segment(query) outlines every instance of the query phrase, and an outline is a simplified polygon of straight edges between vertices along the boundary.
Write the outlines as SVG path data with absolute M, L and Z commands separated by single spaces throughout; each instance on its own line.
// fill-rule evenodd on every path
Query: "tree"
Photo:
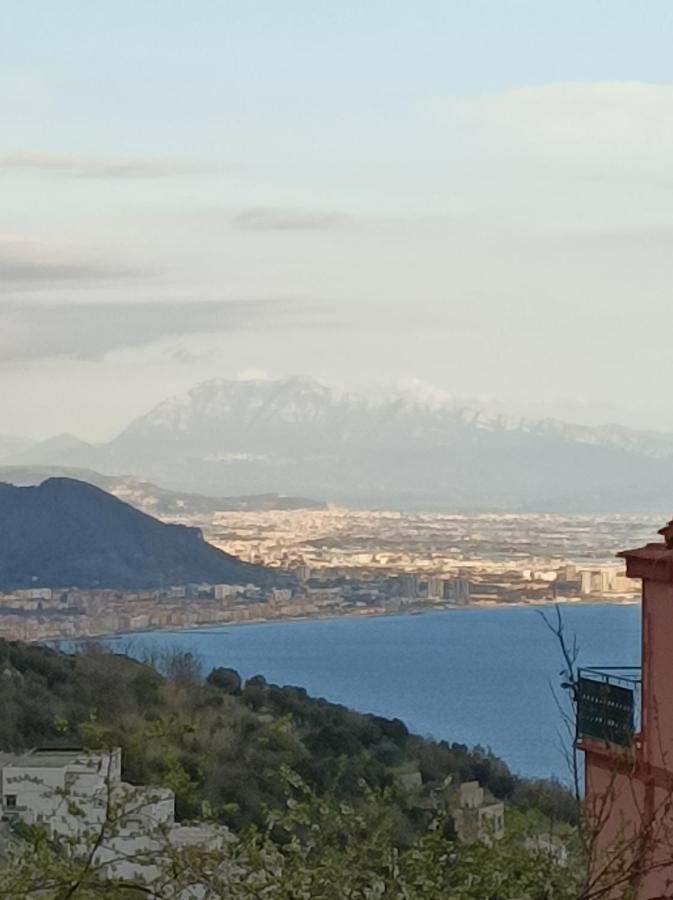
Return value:
M 206 679 L 207 683 L 229 694 L 239 694 L 242 686 L 242 679 L 238 672 L 234 669 L 222 667 L 218 667 L 211 670 Z

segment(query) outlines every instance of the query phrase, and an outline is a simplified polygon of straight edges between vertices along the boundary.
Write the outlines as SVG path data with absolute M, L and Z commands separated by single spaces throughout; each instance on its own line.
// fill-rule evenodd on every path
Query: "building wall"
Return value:
M 174 824 L 174 795 L 169 789 L 137 787 L 121 783 L 121 751 L 106 753 L 64 755 L 62 764 L 46 763 L 40 753 L 3 763 L 0 777 L 2 811 L 5 816 L 17 815 L 29 824 L 44 823 L 51 833 L 74 836 L 97 827 L 104 821 L 108 807 L 108 799 L 117 812 L 124 808 L 129 811 L 119 824 L 127 830 L 136 827 L 138 831 L 158 824 Z
M 488 841 L 502 838 L 505 832 L 504 819 L 504 803 L 497 801 L 485 801 L 485 791 L 477 781 L 461 783 L 457 794 L 458 806 L 453 813 L 454 822 L 458 836 L 463 842 Z
M 39 768 L 4 766 L 1 779 L 3 811 L 12 814 L 16 811 L 28 824 L 34 824 L 57 815 L 64 802 L 60 794 L 65 788 L 65 769 L 43 769 Z
M 650 765 L 657 766 L 673 772 L 673 680 L 671 676 L 673 664 L 673 583 L 645 581 L 643 587 L 643 647 L 642 651 L 643 667 L 643 721 L 642 736 L 645 756 Z
M 111 799 L 113 805 L 120 810 L 124 810 L 124 814 L 120 818 L 120 825 L 125 832 L 136 833 L 150 831 L 161 826 L 172 826 L 175 822 L 175 798 L 173 792 L 168 788 L 138 786 L 121 783 L 113 788 Z
M 595 830 L 595 851 L 592 866 L 595 874 L 609 864 L 611 869 L 631 866 L 644 874 L 637 877 L 633 884 L 638 900 L 652 900 L 673 896 L 673 700 L 673 681 L 671 677 L 673 638 L 673 583 L 644 579 L 643 586 L 642 628 L 642 706 L 640 730 L 634 741 L 631 766 L 618 765 L 616 754 L 611 756 L 605 747 L 586 752 L 586 787 L 588 814 Z M 625 885 L 615 888 L 614 898 L 622 898 Z
M 1 804 L 4 817 L 17 817 L 29 824 L 42 823 L 51 835 L 65 835 L 74 839 L 70 846 L 73 851 L 86 855 L 94 848 L 93 861 L 105 878 L 142 879 L 148 882 L 160 876 L 162 867 L 169 865 L 173 849 L 193 847 L 203 850 L 221 848 L 231 837 L 225 828 L 205 823 L 187 826 L 175 825 L 175 794 L 166 787 L 134 786 L 121 781 L 121 751 L 88 755 L 85 751 L 38 751 L 34 753 L 0 759 Z M 192 898 L 206 896 L 206 885 L 195 884 L 183 895 Z M 106 820 L 109 807 L 113 811 L 114 826 L 101 834 L 101 826 Z M 7 796 L 17 800 L 8 807 Z
M 603 885 L 612 887 L 603 895 L 603 900 L 623 900 L 629 888 L 635 889 L 638 900 L 662 900 L 673 897 L 673 814 L 670 788 L 660 788 L 645 782 L 639 769 L 624 770 L 604 752 L 594 753 L 586 751 L 586 771 L 587 815 L 593 837 L 592 870 L 595 878 L 602 874 Z

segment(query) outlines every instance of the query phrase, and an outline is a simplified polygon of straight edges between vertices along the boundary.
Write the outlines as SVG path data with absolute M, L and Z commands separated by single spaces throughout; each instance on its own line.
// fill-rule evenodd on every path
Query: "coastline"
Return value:
M 234 668 L 245 680 L 261 674 L 269 684 L 303 687 L 308 693 L 361 712 L 402 720 L 413 733 L 489 748 L 516 772 L 533 777 L 563 776 L 565 761 L 558 744 L 559 716 L 549 683 L 557 684 L 562 663 L 556 642 L 541 618 L 542 609 L 516 607 L 509 613 L 495 614 L 494 608 L 473 608 L 467 615 L 449 616 L 436 614 L 357 617 L 317 617 L 237 624 L 236 628 L 225 626 L 117 634 L 99 643 L 110 652 L 160 664 L 174 653 L 193 653 L 203 674 L 219 666 Z M 640 657 L 640 611 L 637 604 L 593 603 L 559 605 L 568 631 L 577 636 L 582 665 L 638 665 Z M 70 642 L 59 645 L 68 653 L 79 649 Z
M 75 636 L 68 635 L 25 641 L 29 644 L 44 644 L 50 646 L 60 646 L 64 644 L 90 643 L 124 637 L 132 640 L 134 636 L 141 636 L 151 634 L 183 634 L 203 632 L 219 629 L 287 623 L 289 624 L 314 621 L 355 620 L 365 620 L 382 618 L 424 616 L 440 613 L 457 613 L 469 611 L 491 611 L 528 608 L 537 610 L 559 606 L 578 608 L 600 606 L 640 606 L 640 598 L 619 599 L 592 598 L 584 600 L 563 600 L 532 602 L 491 603 L 478 601 L 467 605 L 438 605 L 434 607 L 423 606 L 406 609 L 390 610 L 379 610 L 371 612 L 323 613 L 276 617 L 263 617 L 251 619 L 239 619 L 223 622 L 201 623 L 182 627 L 158 626 L 129 631 L 118 631 Z

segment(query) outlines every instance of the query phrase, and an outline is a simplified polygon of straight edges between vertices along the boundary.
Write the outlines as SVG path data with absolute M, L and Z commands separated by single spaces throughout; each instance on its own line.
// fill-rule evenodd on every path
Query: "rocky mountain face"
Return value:
M 162 523 L 88 483 L 66 478 L 50 478 L 39 486 L 23 487 L 0 483 L 0 590 L 45 586 L 61 587 L 133 589 L 156 588 L 193 583 L 264 583 L 271 575 L 262 567 L 248 565 L 206 543 L 198 529 Z
M 673 435 L 636 431 L 615 424 L 592 428 L 553 420 L 512 419 L 434 399 L 428 402 L 400 394 L 376 402 L 352 395 L 338 395 L 312 379 L 290 378 L 278 381 L 213 381 L 200 384 L 181 398 L 165 401 L 131 424 L 108 445 L 73 448 L 74 464 L 90 466 L 106 473 L 132 472 L 179 490 L 224 495 L 276 492 L 292 495 L 312 496 L 346 504 L 433 509 L 501 509 L 579 512 L 612 511 L 669 511 L 673 497 Z M 61 440 L 59 462 L 66 464 L 68 453 Z M 31 448 L 32 460 L 50 448 Z

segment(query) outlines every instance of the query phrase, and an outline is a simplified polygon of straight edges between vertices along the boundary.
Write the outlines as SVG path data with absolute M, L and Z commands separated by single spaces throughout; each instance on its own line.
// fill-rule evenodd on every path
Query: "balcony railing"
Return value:
M 579 740 L 584 738 L 622 746 L 629 746 L 640 724 L 640 699 L 641 671 L 639 667 L 615 667 L 593 668 L 580 668 L 577 689 L 577 736 Z

